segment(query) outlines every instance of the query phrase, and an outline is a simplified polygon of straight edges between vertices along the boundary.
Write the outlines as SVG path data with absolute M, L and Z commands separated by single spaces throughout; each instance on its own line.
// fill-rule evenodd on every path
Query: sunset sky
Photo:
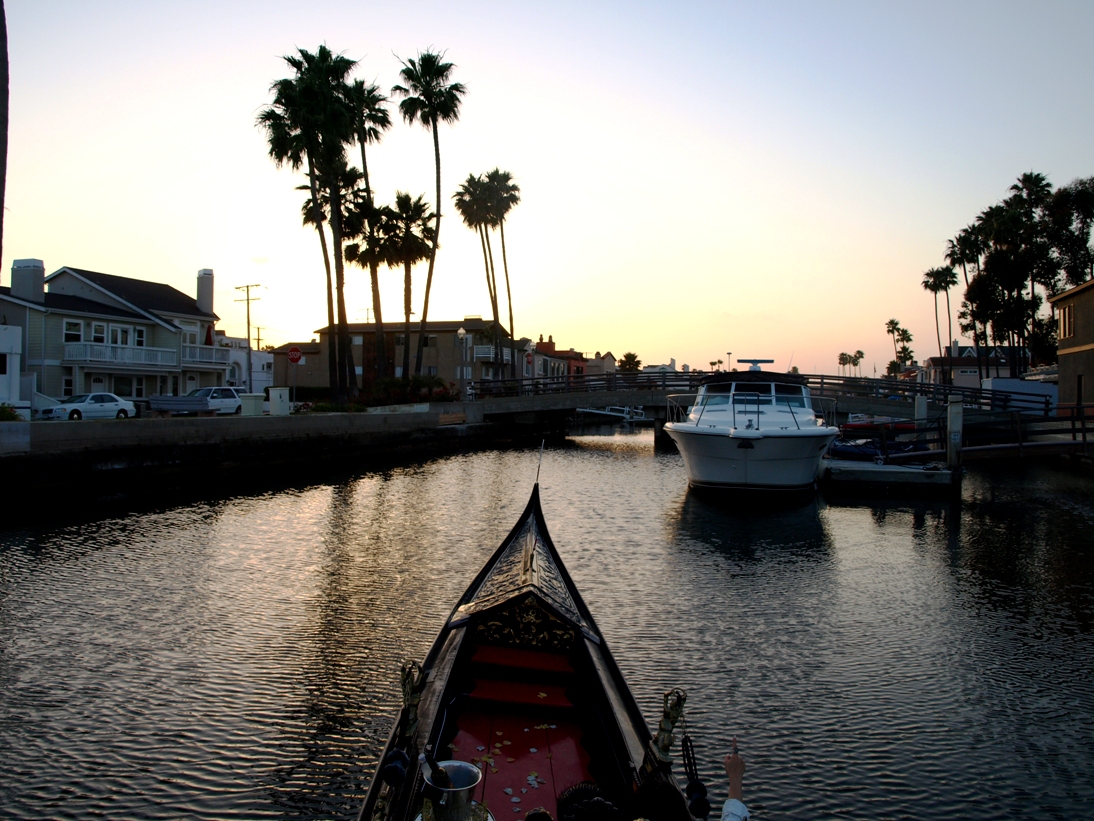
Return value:
M 894 317 L 914 333 L 916 359 L 937 353 L 932 298 L 920 285 L 924 270 L 943 263 L 944 244 L 1027 170 L 1043 172 L 1055 186 L 1094 174 L 1094 2 L 798 3 L 583 3 L 165 2 L 7 0 L 12 103 L 1 284 L 8 285 L 13 258 L 41 257 L 49 273 L 64 265 L 165 282 L 193 295 L 198 268 L 216 270 L 216 310 L 229 334 L 244 334 L 244 313 L 233 286 L 260 283 L 251 317 L 266 344 L 309 339 L 325 322 L 322 259 L 315 231 L 300 226 L 301 176 L 274 167 L 254 118 L 270 100 L 270 83 L 291 73 L 280 56 L 322 43 L 361 62 L 356 76 L 391 88 L 403 58 L 430 47 L 445 49 L 467 91 L 460 121 L 440 131 L 444 191 L 448 199 L 464 178 L 498 166 L 513 173 L 524 198 L 506 222 L 516 333 L 584 351 L 636 352 L 646 364 L 675 360 L 698 368 L 724 356 L 775 358 L 775 368 L 834 373 L 839 351 L 865 350 L 864 373 L 883 372 L 893 352 L 883 324 Z M 490 314 L 479 243 L 445 199 L 430 318 Z M 399 120 L 380 145 L 370 149 L 370 173 L 379 201 L 392 201 L 397 189 L 433 198 L 434 172 L 430 135 Z M 350 320 L 363 321 L 371 304 L 365 272 L 348 267 Z M 382 273 L 384 320 L 401 319 L 401 272 Z

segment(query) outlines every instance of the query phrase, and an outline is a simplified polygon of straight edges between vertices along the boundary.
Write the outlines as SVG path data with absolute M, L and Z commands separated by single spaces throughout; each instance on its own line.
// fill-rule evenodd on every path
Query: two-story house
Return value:
M 1069 413 L 1068 405 L 1094 403 L 1094 316 L 1094 279 L 1081 284 L 1050 298 L 1057 318 L 1058 356 L 1058 384 L 1061 412 Z
M 168 285 L 67 267 L 46 276 L 42 260 L 24 259 L 14 261 L 10 288 L 0 288 L 0 324 L 21 326 L 23 337 L 23 372 L 35 376 L 35 393 L 59 398 L 94 391 L 108 391 L 127 398 L 143 398 L 154 394 L 179 395 L 199 387 L 225 384 L 230 351 L 214 344 L 217 317 L 213 310 L 213 271 L 205 268 L 198 272 L 196 300 Z

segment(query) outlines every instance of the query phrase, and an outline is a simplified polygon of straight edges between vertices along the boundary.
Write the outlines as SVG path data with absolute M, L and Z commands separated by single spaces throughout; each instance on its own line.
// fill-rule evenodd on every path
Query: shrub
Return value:
M 13 406 L 4 403 L 0 403 L 0 422 L 17 421 L 23 421 Z

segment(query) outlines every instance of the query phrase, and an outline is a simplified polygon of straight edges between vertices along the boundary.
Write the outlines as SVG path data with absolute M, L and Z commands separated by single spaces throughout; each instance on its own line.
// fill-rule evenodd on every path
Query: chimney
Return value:
M 43 261 L 38 259 L 18 259 L 13 261 L 11 285 L 11 295 L 17 298 L 38 303 L 44 303 L 44 282 L 45 274 Z
M 960 348 L 959 341 L 955 339 L 952 342 L 952 357 L 957 358 L 960 356 Z
M 207 314 L 213 314 L 213 292 L 214 278 L 212 269 L 200 269 L 197 275 L 197 295 L 196 300 L 199 310 Z

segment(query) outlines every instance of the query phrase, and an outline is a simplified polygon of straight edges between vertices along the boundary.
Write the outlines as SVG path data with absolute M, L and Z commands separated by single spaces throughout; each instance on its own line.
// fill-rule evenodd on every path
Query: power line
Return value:
M 252 297 L 250 293 L 251 288 L 257 288 L 262 286 L 259 284 L 250 284 L 242 286 L 237 286 L 235 290 L 245 291 L 245 296 L 243 299 L 235 300 L 235 302 L 245 302 L 247 306 L 246 310 L 247 328 L 247 389 L 248 393 L 253 393 L 253 380 L 251 350 L 251 334 L 250 303 L 253 301 L 259 301 L 260 297 Z

